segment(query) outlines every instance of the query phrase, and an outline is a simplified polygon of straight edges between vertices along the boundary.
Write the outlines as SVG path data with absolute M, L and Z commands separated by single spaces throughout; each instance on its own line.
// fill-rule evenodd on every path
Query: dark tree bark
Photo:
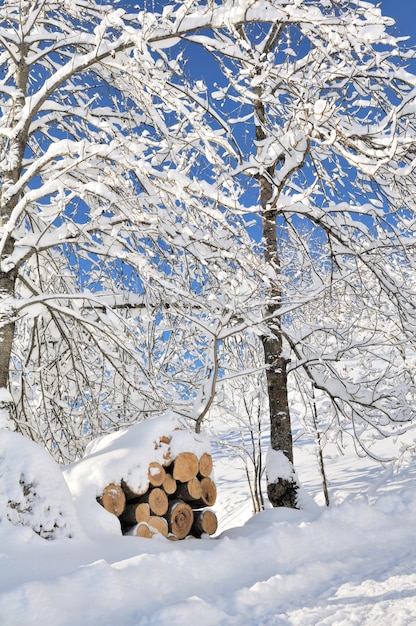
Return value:
M 15 275 L 11 272 L 2 272 L 0 269 L 0 298 L 4 303 L 5 311 L 0 313 L 0 388 L 8 388 L 9 366 L 12 349 L 15 325 L 13 320 L 12 311 L 8 311 L 7 298 L 14 298 Z M 4 256 L 8 256 L 9 252 L 7 248 L 11 246 L 7 246 L 5 251 Z
M 15 325 L 12 305 L 7 302 L 14 299 L 17 268 L 13 267 L 9 269 L 3 267 L 3 263 L 14 251 L 14 239 L 8 234 L 0 251 L 0 380 L 0 388 L 8 389 L 10 362 L 14 337 Z M 3 175 L 3 179 L 0 183 L 0 226 L 6 225 L 19 198 L 15 196 L 7 197 L 7 190 L 19 180 L 21 174 L 24 151 L 26 143 L 26 129 L 23 129 L 7 146 L 9 150 L 15 157 L 13 167 Z M 29 47 L 23 40 L 20 45 L 20 51 L 21 59 L 16 71 L 16 86 L 18 90 L 14 103 L 12 114 L 15 118 L 15 124 L 19 117 L 19 113 L 24 106 L 27 89 L 28 74 L 29 70 L 25 60 Z M 13 411 L 13 406 L 3 407 L 8 409 L 9 416 L 12 417 Z
M 277 213 L 273 202 L 273 180 L 276 163 L 258 176 L 262 217 L 263 239 L 265 262 L 274 270 L 276 278 L 269 294 L 269 303 L 266 309 L 266 319 L 269 332 L 262 337 L 266 370 L 270 420 L 270 445 L 273 450 L 282 452 L 293 466 L 293 447 L 291 423 L 288 399 L 287 376 L 287 362 L 283 354 L 283 345 L 281 319 L 278 313 L 281 301 L 281 295 L 278 283 L 280 272 L 280 263 L 276 224 Z M 267 490 L 270 503 L 275 507 L 283 506 L 297 509 L 297 493 L 298 485 L 293 472 L 293 479 L 279 478 L 272 481 L 268 479 Z M 267 138 L 265 109 L 260 96 L 254 103 L 256 122 L 256 139 L 259 143 Z

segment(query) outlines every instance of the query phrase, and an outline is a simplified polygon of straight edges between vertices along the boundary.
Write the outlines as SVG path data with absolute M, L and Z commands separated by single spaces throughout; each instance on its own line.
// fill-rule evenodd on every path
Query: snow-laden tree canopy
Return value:
M 399 432 L 414 418 L 414 316 L 415 78 L 405 66 L 414 55 L 392 31 L 393 22 L 371 3 L 358 0 L 242 0 L 173 2 L 166 6 L 116 8 L 95 2 L 9 1 L 0 9 L 1 143 L 1 235 L 0 314 L 3 326 L 0 387 L 8 387 L 18 408 L 13 417 L 19 429 L 62 450 L 64 457 L 77 452 L 78 440 L 168 405 L 200 421 L 212 401 L 220 379 L 245 371 L 266 373 L 272 448 L 292 460 L 290 407 L 300 403 L 318 408 L 318 429 L 350 430 L 367 449 L 376 437 Z M 257 334 L 264 359 L 241 363 L 245 333 Z M 272 501 L 296 504 L 295 488 L 286 500 L 286 486 L 296 482 L 285 474 Z M 244 227 L 254 217 L 254 230 Z
M 68 457 L 82 449 L 82 439 L 166 406 L 178 405 L 192 415 L 204 406 L 203 367 L 207 348 L 223 322 L 224 311 L 229 318 L 246 305 L 257 284 L 237 260 L 237 245 L 229 238 L 237 223 L 238 193 L 204 175 L 194 176 L 206 163 L 205 149 L 210 143 L 221 152 L 222 132 L 205 126 L 203 102 L 173 85 L 172 78 L 179 72 L 178 62 L 153 51 L 147 42 L 158 29 L 157 17 L 146 13 L 129 16 L 124 10 L 88 2 L 6 1 L 0 10 L 0 94 L 1 210 L 0 250 L 1 388 L 9 387 L 17 409 L 12 416 L 18 430 L 43 441 L 60 456 Z M 235 281 L 246 286 L 242 298 Z M 232 264 L 232 272 L 223 271 Z
M 415 53 L 406 49 L 404 41 L 392 34 L 393 22 L 369 1 L 300 1 L 197 3 L 166 9 L 169 20 L 158 37 L 157 46 L 163 46 L 169 34 L 176 37 L 191 58 L 195 50 L 202 51 L 211 69 L 204 83 L 202 71 L 198 79 L 210 119 L 219 118 L 231 132 L 230 142 L 237 157 L 226 174 L 247 191 L 258 188 L 259 203 L 250 209 L 260 217 L 264 263 L 263 284 L 266 293 L 262 336 L 268 386 L 272 447 L 292 458 L 289 387 L 293 381 L 307 404 L 314 407 L 323 428 L 348 429 L 368 452 L 378 437 L 399 432 L 414 419 L 414 283 L 415 111 L 416 79 L 405 66 Z

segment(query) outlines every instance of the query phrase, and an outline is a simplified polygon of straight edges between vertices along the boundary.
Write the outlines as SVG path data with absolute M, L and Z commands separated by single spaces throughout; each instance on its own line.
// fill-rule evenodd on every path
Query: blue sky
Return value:
M 415 0 L 370 0 L 379 5 L 383 14 L 394 18 L 401 35 L 410 35 L 412 44 L 416 46 L 416 12 L 415 10 L 416 4 Z

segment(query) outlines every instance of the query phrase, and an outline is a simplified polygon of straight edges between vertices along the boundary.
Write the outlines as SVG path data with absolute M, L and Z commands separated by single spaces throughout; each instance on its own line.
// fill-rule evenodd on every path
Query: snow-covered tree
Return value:
M 221 2 L 187 2 L 168 7 L 170 24 L 165 23 L 156 40 L 158 47 L 177 40 L 190 57 L 199 51 L 209 72 L 190 68 L 199 84 L 214 128 L 220 118 L 224 128 L 230 129 L 235 158 L 224 175 L 244 189 L 248 210 L 258 215 L 262 238 L 264 303 L 262 333 L 270 412 L 271 446 L 268 493 L 272 504 L 296 506 L 297 483 L 293 469 L 292 436 L 288 391 L 288 375 L 301 374 L 330 401 L 334 414 L 346 416 L 362 444 L 367 425 L 378 431 L 397 429 L 414 418 L 414 385 L 397 358 L 404 344 L 411 360 L 414 350 L 414 283 L 411 279 L 415 246 L 415 114 L 416 78 L 406 68 L 407 61 L 415 55 L 391 31 L 393 22 L 371 3 L 358 0 L 233 0 Z M 331 311 L 335 292 L 339 310 L 350 307 L 354 293 L 357 319 L 335 323 Z M 362 370 L 372 362 L 373 368 L 361 377 L 348 368 L 358 357 Z M 405 386 L 398 392 L 390 383 L 400 369 Z M 380 336 L 388 326 L 390 330 L 381 343 Z M 259 203 L 251 201 L 257 189 Z
M 19 429 L 61 451 L 63 457 L 77 453 L 77 440 L 171 405 L 195 420 L 197 429 L 214 398 L 218 378 L 227 375 L 227 350 L 251 331 L 261 338 L 269 401 L 271 452 L 268 456 L 268 495 L 273 505 L 297 506 L 297 481 L 294 473 L 289 388 L 303 389 L 322 413 L 315 424 L 334 422 L 351 427 L 366 448 L 369 430 L 384 435 L 413 419 L 414 282 L 415 78 L 403 65 L 414 54 L 388 29 L 393 25 L 373 4 L 359 0 L 239 0 L 174 2 L 133 13 L 91 1 L 7 0 L 0 9 L 1 150 L 0 398 L 2 417 L 11 393 L 19 409 L 12 416 Z M 248 216 L 254 216 L 257 243 L 249 238 Z M 400 394 L 390 382 L 401 380 Z
M 46 445 L 59 458 L 72 458 L 84 445 L 83 439 L 172 405 L 196 419 L 208 400 L 212 376 L 202 367 L 227 314 L 230 319 L 240 297 L 231 284 L 240 269 L 229 240 L 238 204 L 236 193 L 208 176 L 195 180 L 192 173 L 197 164 L 199 173 L 209 162 L 208 145 L 221 152 L 222 132 L 203 125 L 205 109 L 196 89 L 188 92 L 177 85 L 178 63 L 148 45 L 160 26 L 152 13 L 127 14 L 125 10 L 90 1 L 6 0 L 0 8 L 0 261 L 0 397 L 2 421 Z M 232 262 L 233 272 L 222 271 Z

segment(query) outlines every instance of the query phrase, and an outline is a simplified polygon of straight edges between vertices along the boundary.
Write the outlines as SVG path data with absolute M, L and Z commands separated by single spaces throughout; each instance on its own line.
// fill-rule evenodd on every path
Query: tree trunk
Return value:
M 10 301 L 14 298 L 17 273 L 17 268 L 13 267 L 7 270 L 3 266 L 3 262 L 14 252 L 14 238 L 8 234 L 0 251 L 0 389 L 8 389 L 9 381 L 9 374 L 15 328 L 13 305 Z M 9 219 L 18 201 L 18 196 L 9 197 L 7 191 L 19 180 L 21 173 L 24 153 L 26 145 L 26 136 L 24 131 L 23 134 L 18 133 L 9 143 L 9 154 L 14 157 L 10 159 L 13 163 L 11 169 L 3 171 L 2 182 L 0 189 L 0 227 L 6 226 Z M 29 48 L 27 43 L 21 40 L 17 56 L 21 58 L 16 69 L 16 94 L 12 100 L 10 127 L 13 128 L 18 122 L 21 111 L 25 104 L 29 72 L 29 68 L 25 61 Z M 2 402 L 0 408 L 6 410 L 9 419 L 13 419 L 14 405 L 10 402 Z
M 15 293 L 16 270 L 2 271 L 1 263 L 13 253 L 13 240 L 9 235 L 3 248 L 0 252 L 0 389 L 8 390 L 9 384 L 9 375 L 15 328 L 13 305 L 13 300 Z M 0 410 L 3 414 L 0 427 L 7 426 L 14 417 L 14 406 L 12 401 L 3 400 L 0 394 Z M 0 226 L 3 217 L 0 213 Z
M 14 280 L 8 275 L 0 271 L 0 388 L 8 389 L 9 370 L 14 334 L 14 322 L 8 319 L 8 310 L 7 299 L 14 296 Z
M 279 283 L 280 269 L 280 261 L 277 237 L 276 223 L 277 215 L 276 209 L 272 206 L 273 196 L 273 179 L 277 163 L 266 169 L 266 171 L 258 176 L 262 217 L 264 252 L 264 260 L 274 272 L 275 276 L 274 282 L 269 294 L 269 302 L 266 308 L 266 321 L 269 331 L 262 338 L 265 359 L 270 421 L 270 445 L 273 450 L 283 452 L 293 466 L 293 449 L 291 425 L 288 400 L 287 377 L 287 364 L 282 352 L 283 345 L 281 319 L 278 313 L 282 300 Z M 297 508 L 297 483 L 293 473 L 293 479 L 279 478 L 268 482 L 267 489 L 270 502 L 274 507 L 284 506 L 292 508 Z M 265 128 L 267 124 L 265 110 L 261 97 L 254 102 L 256 121 L 256 140 L 261 144 L 267 137 Z

